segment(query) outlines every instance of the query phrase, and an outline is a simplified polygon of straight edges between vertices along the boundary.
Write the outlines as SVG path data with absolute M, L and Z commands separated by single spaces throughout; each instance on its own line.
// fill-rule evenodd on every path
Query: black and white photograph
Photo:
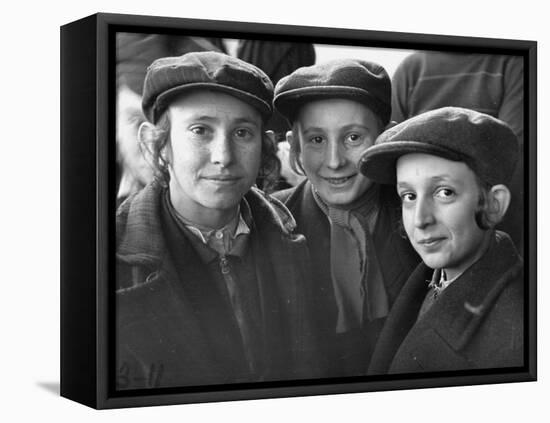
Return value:
M 173 395 L 167 403 L 278 396 L 349 390 L 350 382 L 367 391 L 401 388 L 400 377 L 417 387 L 535 380 L 534 284 L 522 257 L 534 247 L 528 229 L 535 226 L 524 165 L 537 147 L 526 112 L 536 97 L 524 87 L 534 87 L 536 43 L 429 36 L 416 38 L 417 49 L 405 48 L 405 34 L 365 33 L 353 43 L 344 37 L 352 33 L 295 28 L 207 21 L 100 14 L 62 28 L 62 59 L 67 82 L 62 89 L 62 125 L 71 133 L 71 119 L 78 120 L 67 86 L 81 83 L 71 67 L 83 53 L 70 44 L 81 28 L 95 27 L 100 41 L 96 47 L 107 59 L 107 95 L 96 100 L 107 105 L 106 126 L 97 130 L 116 142 L 103 145 L 106 188 L 98 192 L 110 209 L 98 211 L 115 233 L 105 233 L 106 274 L 98 274 L 97 314 L 105 321 L 104 348 L 97 370 L 107 398 L 91 404 L 100 408 L 136 405 L 156 405 L 151 395 Z M 66 136 L 62 141 L 62 165 L 68 180 L 72 163 Z M 61 359 L 67 381 L 74 377 L 73 358 Z M 78 399 L 78 394 L 61 378 L 62 395 Z M 67 348 L 76 341 L 66 334 Z
M 379 49 L 253 40 L 117 33 L 117 158 L 121 168 L 117 191 L 116 238 L 116 389 L 162 388 L 405 373 L 524 367 L 525 361 L 524 330 L 523 211 L 524 57 L 508 55 Z M 381 61 L 394 67 L 391 78 Z
M 6 138 L 6 278 L 2 325 L 6 340 L 2 355 L 6 373 L 4 420 L 145 421 L 341 421 L 361 419 L 423 421 L 538 421 L 544 413 L 548 308 L 545 270 L 547 147 L 546 109 L 548 52 L 541 9 L 529 0 L 516 6 L 468 1 L 445 5 L 431 1 L 376 3 L 254 3 L 245 1 L 174 4 L 99 0 L 92 4 L 15 5 L 5 31 L 5 84 L 8 123 Z

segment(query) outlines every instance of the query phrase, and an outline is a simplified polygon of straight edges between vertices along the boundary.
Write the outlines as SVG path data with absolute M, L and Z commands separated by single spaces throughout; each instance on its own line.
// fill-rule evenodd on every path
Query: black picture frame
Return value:
M 533 41 L 444 36 L 437 35 L 277 25 L 99 13 L 61 27 L 61 395 L 97 409 L 263 398 L 468 385 L 511 382 L 533 381 L 537 378 L 536 265 L 537 217 L 536 178 L 537 43 Z M 524 251 L 525 263 L 525 365 L 520 368 L 492 369 L 431 374 L 368 376 L 322 380 L 292 381 L 230 386 L 132 391 L 116 391 L 113 387 L 113 294 L 115 226 L 114 222 L 115 198 L 115 88 L 114 37 L 117 32 L 135 32 L 173 34 L 188 33 L 230 38 L 250 38 L 356 46 L 518 55 L 524 58 L 525 194 Z

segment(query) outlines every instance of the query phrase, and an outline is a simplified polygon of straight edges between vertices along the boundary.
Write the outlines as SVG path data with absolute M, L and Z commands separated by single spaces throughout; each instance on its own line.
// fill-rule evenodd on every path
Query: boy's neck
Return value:
M 186 224 L 194 226 L 202 230 L 217 230 L 222 228 L 232 221 L 239 212 L 240 209 L 239 204 L 229 209 L 221 209 L 207 208 L 203 207 L 199 210 L 191 209 L 183 202 L 174 201 L 170 194 L 169 198 L 173 208 Z
M 448 280 L 454 280 L 475 263 L 483 256 L 489 247 L 495 230 L 486 230 L 483 238 L 478 248 L 474 254 L 473 254 L 466 260 L 461 265 L 451 269 L 448 268 L 442 269 L 445 273 Z

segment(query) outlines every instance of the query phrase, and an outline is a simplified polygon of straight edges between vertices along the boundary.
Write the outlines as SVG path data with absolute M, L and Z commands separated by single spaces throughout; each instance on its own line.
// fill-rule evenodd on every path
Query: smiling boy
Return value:
M 149 68 L 145 79 L 142 107 L 147 120 L 139 129 L 139 137 L 156 169 L 156 179 L 124 202 L 117 211 L 117 286 L 116 301 L 117 389 L 130 389 L 225 384 L 312 377 L 312 366 L 309 324 L 304 287 L 308 279 L 308 261 L 304 238 L 293 233 L 295 223 L 287 209 L 252 186 L 260 173 L 265 175 L 277 159 L 266 146 L 271 142 L 263 127 L 271 113 L 272 83 L 261 70 L 245 62 L 220 53 L 202 52 L 156 60 Z
M 467 109 L 448 107 L 425 113 L 410 119 L 386 131 L 364 155 L 361 161 L 361 170 L 368 177 L 381 183 L 394 184 L 402 201 L 402 220 L 407 237 L 423 261 L 409 278 L 396 302 L 379 339 L 369 370 L 370 374 L 455 370 L 521 366 L 523 362 L 523 262 L 509 236 L 494 229 L 506 213 L 511 197 L 507 186 L 517 161 L 518 141 L 511 129 L 503 122 L 488 115 Z
M 274 107 L 290 122 L 292 130 L 287 133 L 290 149 L 290 166 L 306 175 L 307 179 L 296 187 L 275 194 L 289 209 L 297 221 L 297 230 L 306 236 L 312 262 L 312 301 L 316 326 L 320 334 L 321 346 L 320 353 L 326 362 L 325 376 L 341 377 L 365 374 L 372 349 L 382 323 L 403 283 L 419 261 L 406 241 L 398 235 L 398 198 L 392 190 L 381 188 L 359 172 L 357 164 L 364 150 L 372 145 L 389 122 L 391 111 L 391 87 L 388 75 L 381 65 L 367 61 L 346 59 L 301 68 L 279 81 L 275 89 Z

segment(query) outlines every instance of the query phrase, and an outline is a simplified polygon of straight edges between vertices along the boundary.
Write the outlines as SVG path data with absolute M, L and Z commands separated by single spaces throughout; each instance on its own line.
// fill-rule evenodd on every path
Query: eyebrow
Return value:
M 251 124 L 256 126 L 260 126 L 260 124 L 255 119 L 247 117 L 243 117 L 235 119 L 234 123 L 239 124 Z
M 453 178 L 451 175 L 445 174 L 441 175 L 439 175 L 429 178 L 431 182 L 446 182 L 461 183 L 461 179 Z M 397 188 L 405 188 L 409 187 L 410 184 L 408 182 L 404 181 L 405 182 L 398 182 L 396 185 Z
M 233 120 L 234 125 L 235 124 L 250 124 L 256 126 L 261 126 L 254 118 L 244 117 L 239 117 Z M 219 119 L 215 117 L 208 115 L 197 115 L 189 117 L 192 120 L 197 120 L 213 122 L 218 121 Z
M 410 185 L 406 182 L 399 182 L 396 184 L 396 188 L 399 192 L 399 189 L 409 189 L 410 187 Z
M 302 125 L 299 126 L 300 130 L 305 133 L 310 132 L 323 132 L 324 130 L 324 128 L 318 127 L 308 127 L 306 128 Z
M 446 174 L 442 174 L 444 175 L 438 175 L 431 178 L 430 179 L 435 182 L 447 182 L 460 183 L 463 181 L 462 180 L 452 176 L 453 175 Z
M 354 123 L 343 126 L 341 129 L 343 130 L 347 130 L 359 127 L 360 128 L 370 131 L 371 129 L 370 127 L 359 123 Z
M 360 128 L 370 132 L 371 128 L 367 126 L 357 123 L 353 123 L 337 128 L 341 131 L 347 131 L 351 129 L 358 128 Z M 301 129 L 304 133 L 311 132 L 319 132 L 319 131 L 323 132 L 327 130 L 327 128 L 319 127 L 315 126 L 307 127 L 307 128 L 302 125 L 301 124 Z

